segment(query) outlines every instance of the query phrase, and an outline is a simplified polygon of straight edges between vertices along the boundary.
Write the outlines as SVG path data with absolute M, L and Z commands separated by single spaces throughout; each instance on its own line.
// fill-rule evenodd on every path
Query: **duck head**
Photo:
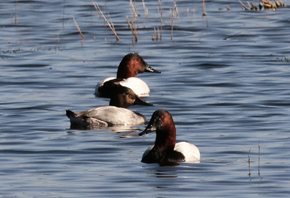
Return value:
M 148 65 L 142 57 L 137 53 L 130 53 L 126 55 L 125 55 L 121 61 L 118 68 L 117 74 L 117 78 L 126 78 L 133 77 L 137 76 L 138 73 L 148 72 L 155 73 L 161 73 L 161 72 Z
M 126 108 L 130 106 L 131 105 L 136 105 L 134 104 L 149 106 L 153 106 L 153 104 L 147 102 L 137 96 L 130 88 L 121 86 L 122 85 L 116 84 L 114 86 L 114 91 L 110 96 L 110 104 L 108 105 L 119 107 Z
M 141 136 L 155 131 L 156 133 L 155 146 L 162 148 L 171 149 L 173 150 L 174 147 L 176 142 L 176 130 L 175 125 L 173 119 L 171 115 L 168 111 L 164 110 L 156 110 L 153 114 L 147 126 L 143 132 L 139 133 L 139 136 Z

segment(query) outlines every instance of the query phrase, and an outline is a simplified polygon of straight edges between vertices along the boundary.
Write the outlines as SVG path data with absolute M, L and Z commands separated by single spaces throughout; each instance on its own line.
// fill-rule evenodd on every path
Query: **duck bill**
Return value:
M 142 136 L 149 133 L 155 132 L 156 128 L 154 127 L 153 122 L 151 119 L 148 124 L 144 130 L 140 133 L 139 132 L 139 136 Z
M 148 65 L 147 65 L 145 69 L 145 72 L 156 73 L 161 73 L 161 71 L 157 70 L 152 67 Z
M 139 132 L 139 136 L 142 136 L 146 134 L 154 132 L 154 129 L 153 131 L 152 125 L 149 124 L 140 134 Z
M 153 106 L 153 104 L 151 103 L 149 103 L 136 96 L 136 98 L 134 104 L 137 105 L 149 106 Z

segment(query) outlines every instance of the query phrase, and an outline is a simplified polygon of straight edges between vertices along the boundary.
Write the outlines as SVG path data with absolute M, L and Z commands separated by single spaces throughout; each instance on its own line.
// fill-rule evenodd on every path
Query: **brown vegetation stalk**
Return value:
M 202 0 L 202 16 L 206 16 L 207 15 L 206 10 L 206 5 L 205 0 Z
M 107 24 L 109 28 L 110 28 L 114 35 L 116 39 L 116 41 L 120 41 L 120 37 L 118 35 L 112 22 L 111 23 L 103 13 L 101 9 L 97 3 L 96 2 L 92 2 L 98 14 L 99 13 L 101 15 Z
M 80 27 L 75 19 L 75 17 L 73 17 L 73 20 L 76 27 L 82 40 L 86 39 L 85 38 L 85 37 L 80 28 Z

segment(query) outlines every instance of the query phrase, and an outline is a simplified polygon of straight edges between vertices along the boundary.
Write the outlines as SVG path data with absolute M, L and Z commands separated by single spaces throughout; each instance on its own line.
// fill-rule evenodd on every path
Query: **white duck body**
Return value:
M 142 80 L 140 78 L 134 77 L 128 77 L 130 78 L 123 79 L 117 82 L 121 85 L 125 87 L 127 87 L 133 90 L 134 93 L 139 97 L 148 97 L 150 94 L 150 89 L 148 85 Z M 108 77 L 98 83 L 95 90 L 95 94 L 96 96 L 100 96 L 99 91 L 98 91 L 100 86 L 101 87 L 103 86 L 105 82 L 116 79 L 115 77 Z
M 101 106 L 103 107 L 99 107 L 80 112 L 67 114 L 70 120 L 72 129 L 94 129 L 119 125 L 128 126 L 133 126 L 137 125 L 142 124 L 145 122 L 145 117 L 142 115 L 125 108 L 123 108 L 112 106 Z
M 200 161 L 200 152 L 198 148 L 198 147 L 193 144 L 191 144 L 187 142 L 179 142 L 175 144 L 174 150 L 178 152 L 182 153 L 185 159 L 184 160 L 185 163 L 199 163 Z M 146 156 L 152 149 L 155 146 L 153 145 L 152 145 L 148 147 L 143 154 L 142 158 L 143 157 Z
M 137 125 L 142 124 L 145 122 L 145 117 L 142 115 L 125 108 L 123 108 L 112 106 L 103 106 L 84 111 L 75 113 L 73 112 L 68 116 L 70 120 L 71 124 L 71 128 L 82 129 L 94 129 L 98 128 L 114 126 L 118 125 L 129 126 L 133 126 Z
M 175 144 L 174 150 L 179 152 L 183 154 L 185 158 L 185 162 L 188 163 L 199 163 L 200 161 L 200 152 L 198 148 L 193 144 L 191 144 L 187 142 L 179 142 Z
M 101 106 L 103 107 L 98 107 L 81 113 L 90 118 L 100 120 L 107 123 L 109 125 L 107 126 L 120 125 L 136 125 L 141 124 L 145 122 L 145 118 L 141 114 L 137 113 L 125 108 L 123 108 L 112 106 Z

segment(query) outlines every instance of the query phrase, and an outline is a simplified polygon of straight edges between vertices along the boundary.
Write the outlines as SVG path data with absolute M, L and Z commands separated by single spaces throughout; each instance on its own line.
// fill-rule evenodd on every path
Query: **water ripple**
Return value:
M 289 147 L 289 121 L 290 117 L 289 104 L 289 31 L 288 8 L 255 12 L 244 12 L 241 8 L 239 2 L 219 1 L 206 1 L 207 16 L 202 16 L 202 2 L 176 1 L 179 14 L 172 18 L 173 3 L 168 1 L 133 1 L 138 17 L 134 19 L 129 1 L 97 1 L 109 21 L 113 23 L 121 39 L 117 43 L 107 24 L 97 13 L 91 2 L 79 1 L 40 1 L 36 0 L 16 1 L 9 0 L 1 4 L 0 59 L 1 65 L 0 110 L 1 129 L 0 138 L 0 197 L 133 197 L 189 197 L 193 194 L 197 197 L 255 197 L 263 195 L 265 197 L 287 197 L 289 193 L 288 171 Z M 108 76 L 115 76 L 118 64 L 125 54 L 132 51 L 139 52 L 149 64 L 162 71 L 161 75 L 144 73 L 139 75 L 151 87 L 151 95 L 147 100 L 153 103 L 152 107 L 133 106 L 129 108 L 144 114 L 148 120 L 157 108 L 169 109 L 176 123 L 177 140 L 192 142 L 200 148 L 202 159 L 200 164 L 183 164 L 172 167 L 161 167 L 156 164 L 144 164 L 140 162 L 144 150 L 155 141 L 155 133 L 140 138 L 137 133 L 144 129 L 145 125 L 129 128 L 112 128 L 88 131 L 69 130 L 69 121 L 65 115 L 65 109 L 70 108 L 79 111 L 101 105 L 108 105 L 108 100 L 94 97 L 93 93 L 96 83 Z M 132 42 L 132 32 L 128 26 L 128 20 L 132 20 L 137 28 L 138 43 Z M 72 18 L 76 20 L 86 39 L 82 40 Z M 154 34 L 161 34 L 158 40 L 152 40 Z

